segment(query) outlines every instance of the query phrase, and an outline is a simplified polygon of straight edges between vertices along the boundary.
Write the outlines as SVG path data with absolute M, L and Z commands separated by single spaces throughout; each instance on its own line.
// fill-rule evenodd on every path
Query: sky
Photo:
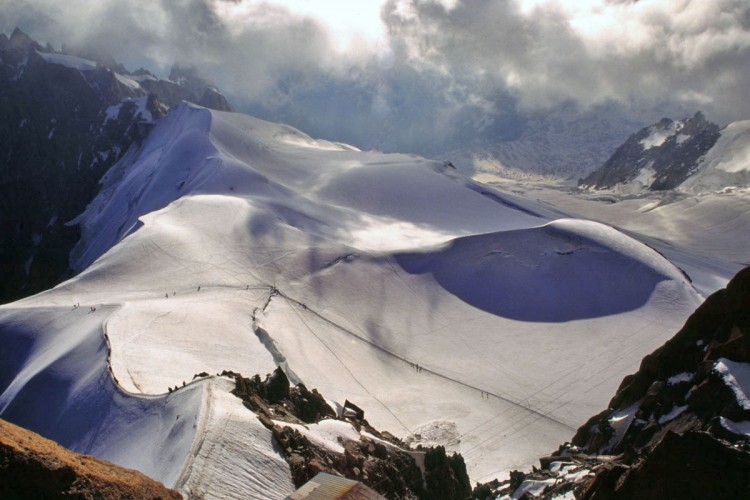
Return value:
M 37 40 L 109 53 L 131 70 L 143 66 L 164 77 L 173 64 L 193 65 L 230 97 L 234 107 L 266 118 L 291 123 L 307 132 L 368 147 L 422 151 L 449 147 L 479 136 L 510 140 L 519 135 L 530 117 L 567 107 L 584 111 L 606 104 L 650 120 L 670 113 L 688 113 L 700 109 L 720 124 L 750 117 L 750 2 L 746 0 L 315 0 L 71 0 L 0 0 L 0 30 L 8 34 L 17 24 Z

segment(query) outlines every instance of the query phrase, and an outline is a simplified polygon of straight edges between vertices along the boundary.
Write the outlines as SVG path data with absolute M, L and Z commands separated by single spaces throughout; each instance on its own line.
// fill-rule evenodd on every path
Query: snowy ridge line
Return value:
M 121 385 L 114 373 L 111 361 L 112 347 L 107 327 L 109 318 L 125 305 L 116 303 L 108 304 L 99 302 L 84 313 L 78 305 L 71 308 L 64 305 L 12 307 L 2 308 L 9 312 L 21 309 L 36 309 L 40 314 L 47 313 L 59 316 L 79 315 L 92 323 L 92 327 L 75 342 L 74 350 L 57 349 L 56 339 L 49 335 L 42 339 L 41 349 L 25 361 L 27 366 L 37 365 L 40 358 L 44 358 L 40 367 L 33 370 L 32 374 L 8 400 L 8 406 L 25 400 L 18 395 L 33 385 L 34 380 L 51 374 L 69 381 L 69 355 L 88 343 L 90 363 L 101 367 L 97 372 L 96 382 L 89 382 L 76 388 L 88 394 L 94 386 L 101 390 L 96 397 L 80 399 L 84 402 L 82 409 L 77 405 L 67 406 L 67 426 L 53 420 L 51 426 L 41 427 L 32 420 L 24 427 L 63 444 L 75 452 L 96 456 L 127 468 L 138 470 L 170 487 L 174 487 L 174 476 L 184 469 L 190 459 L 188 454 L 169 446 L 163 451 L 168 454 L 176 451 L 178 455 L 170 454 L 172 466 L 153 461 L 153 442 L 141 440 L 146 449 L 141 449 L 142 461 L 133 458 L 132 449 L 119 453 L 109 453 L 101 444 L 112 438 L 107 422 L 126 419 L 128 423 L 138 422 L 145 425 L 144 435 L 153 435 L 154 428 L 149 426 L 155 419 L 163 431 L 164 425 L 171 426 L 172 420 L 164 420 L 170 410 L 179 417 L 182 413 L 188 420 L 192 417 L 182 412 L 190 408 L 180 404 L 185 395 L 197 394 L 194 387 L 173 398 L 170 393 L 152 394 L 131 392 Z M 90 421 L 82 434 L 75 428 L 79 421 Z M 29 326 L 39 334 L 49 327 L 49 323 L 39 327 Z M 18 378 L 8 385 L 2 395 L 7 397 L 8 389 L 15 387 Z M 188 436 L 188 440 L 194 442 L 198 434 Z M 38 405 L 29 407 L 32 413 L 38 410 Z M 114 436 L 115 442 L 122 443 L 121 436 Z M 171 433 L 180 432 L 176 426 L 171 428 Z M 78 414 L 74 421 L 70 421 L 71 414 Z M 44 411 L 49 413 L 50 409 L 48 402 Z M 134 412 L 146 408 L 145 414 Z M 201 398 L 206 391 L 202 385 Z M 107 418 L 90 420 L 102 416 Z M 77 387 L 73 384 L 67 387 Z
M 208 420 L 212 399 L 212 390 L 209 383 L 203 384 L 203 391 L 201 407 L 199 412 L 198 421 L 198 426 L 193 443 L 181 470 L 180 474 L 174 484 L 173 488 L 183 492 L 193 472 L 194 458 L 198 456 L 204 445 L 207 434 Z M 215 378 L 213 375 L 203 379 L 199 379 L 199 381 L 207 380 Z M 202 469 L 198 482 L 195 484 L 199 484 L 203 474 Z
M 173 489 L 182 490 L 187 482 L 192 472 L 193 464 L 192 458 L 198 455 L 203 445 L 206 435 L 207 423 L 211 401 L 211 392 L 210 383 L 204 382 L 216 377 L 210 376 L 204 378 L 191 380 L 185 387 L 194 383 L 201 384 L 202 388 L 201 405 L 198 416 L 198 424 L 190 451 L 186 457 L 182 466 L 180 474 L 175 482 L 172 486 Z M 129 397 L 147 399 L 159 399 L 171 396 L 171 391 L 159 394 L 133 393 L 121 386 L 113 371 L 111 360 L 112 349 L 107 330 L 109 319 L 105 319 L 102 325 L 102 331 L 107 347 L 107 362 L 109 374 L 117 390 Z M 102 307 L 118 308 L 122 306 L 112 305 Z
M 140 392 L 132 392 L 122 386 L 119 382 L 113 371 L 111 360 L 112 354 L 112 348 L 108 333 L 108 326 L 109 320 L 105 319 L 102 323 L 102 334 L 107 346 L 107 360 L 108 371 L 115 386 L 122 394 L 131 397 L 146 399 L 160 399 L 171 394 L 167 392 L 155 394 L 151 394 Z M 97 307 L 101 307 L 105 309 L 113 309 L 112 312 L 113 312 L 122 307 L 122 304 L 102 304 Z M 200 380 L 190 382 L 200 382 Z
M 108 327 L 109 319 L 104 319 L 102 326 L 102 331 L 107 347 L 107 360 L 108 370 L 115 385 L 119 391 L 128 396 L 146 399 L 158 399 L 167 396 L 176 391 L 152 394 L 141 392 L 132 392 L 120 385 L 119 381 L 113 372 L 111 360 L 112 349 L 108 333 Z M 194 379 L 182 386 L 177 386 L 178 390 L 193 384 L 198 384 L 215 376 L 210 376 L 199 379 Z M 113 304 L 98 306 L 106 308 L 118 309 L 123 305 Z M 134 386 L 138 386 L 133 379 Z
M 568 430 L 575 432 L 577 429 L 570 425 L 540 411 L 525 405 L 521 402 L 509 398 L 483 389 L 466 382 L 456 379 L 430 368 L 420 366 L 420 370 L 430 373 L 445 380 L 455 383 L 473 390 L 481 392 L 524 410 L 529 413 L 537 415 L 538 417 L 552 422 Z M 347 334 L 354 337 L 376 349 L 407 364 L 411 365 L 416 364 L 405 357 L 391 351 L 352 331 L 338 324 L 306 306 L 306 305 L 290 297 L 277 289 L 277 294 L 288 301 L 293 302 L 316 316 L 325 322 Z
M 635 231 L 629 230 L 619 226 L 611 225 L 611 227 L 644 245 L 656 253 L 675 268 L 691 285 L 696 292 L 699 293 L 693 284 L 693 281 L 687 272 L 666 256 L 663 252 L 658 249 L 643 235 Z M 735 214 L 734 218 L 738 218 L 741 214 Z

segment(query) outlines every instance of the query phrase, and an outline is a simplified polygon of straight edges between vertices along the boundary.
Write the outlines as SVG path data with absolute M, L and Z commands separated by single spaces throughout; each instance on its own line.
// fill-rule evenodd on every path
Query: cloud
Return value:
M 9 33 L 17 23 L 40 41 L 106 51 L 132 69 L 142 65 L 165 76 L 172 64 L 191 64 L 232 97 L 236 107 L 269 119 L 289 122 L 314 135 L 352 142 L 360 146 L 427 153 L 454 148 L 483 138 L 512 139 L 521 133 L 526 117 L 571 105 L 583 109 L 605 103 L 615 103 L 653 118 L 654 108 L 665 114 L 700 108 L 717 121 L 750 118 L 750 103 L 745 94 L 750 85 L 750 3 L 745 0 L 589 0 L 578 2 L 563 0 L 386 0 L 380 10 L 386 38 L 345 51 L 336 44 L 329 26 L 274 3 L 254 0 L 66 0 L 0 0 L 0 30 Z
M 310 18 L 294 15 L 286 9 L 263 2 L 245 2 L 229 0 L 130 0 L 126 2 L 111 0 L 92 2 L 84 0 L 67 0 L 64 5 L 50 0 L 0 0 L 0 6 L 5 13 L 6 3 L 15 5 L 10 16 L 3 15 L 2 29 L 9 33 L 14 22 L 38 39 L 70 47 L 85 47 L 87 52 L 98 51 L 109 54 L 133 69 L 141 65 L 166 75 L 173 64 L 194 65 L 228 90 L 245 94 L 250 98 L 259 97 L 268 92 L 288 73 L 332 68 L 334 64 L 326 58 L 330 48 L 330 39 L 325 28 Z M 231 17 L 222 17 L 220 12 L 227 12 L 226 6 L 243 6 L 247 8 L 240 9 Z M 42 23 L 31 21 L 40 13 L 55 21 Z
M 609 1 L 596 6 L 579 20 L 559 2 L 539 3 L 529 11 L 523 11 L 518 3 L 510 0 L 461 0 L 450 8 L 438 2 L 419 0 L 389 0 L 383 8 L 383 15 L 394 43 L 402 47 L 402 54 L 418 67 L 436 69 L 475 89 L 480 96 L 488 90 L 509 90 L 526 109 L 545 109 L 569 100 L 584 105 L 615 100 L 652 106 L 656 102 L 707 105 L 722 115 L 750 116 L 750 105 L 742 96 L 749 85 L 750 49 L 750 3 L 743 0 L 720 0 L 713 2 L 678 0 L 673 1 L 643 0 L 639 2 Z

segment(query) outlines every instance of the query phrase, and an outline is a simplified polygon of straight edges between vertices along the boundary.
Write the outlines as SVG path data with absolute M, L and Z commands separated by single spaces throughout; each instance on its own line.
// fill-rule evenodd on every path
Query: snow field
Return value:
M 746 120 L 732 123 L 722 130 L 721 135 L 714 147 L 707 153 L 702 162 L 697 173 L 689 178 L 682 186 L 685 190 L 694 193 L 723 191 L 727 186 L 735 186 L 739 188 L 746 188 L 750 183 L 750 120 Z
M 608 201 L 602 201 L 602 197 L 580 196 L 573 190 L 553 186 L 492 182 L 485 176 L 488 182 L 507 191 L 519 192 L 526 197 L 548 204 L 568 213 L 573 217 L 586 218 L 619 228 L 633 238 L 655 248 L 689 275 L 695 288 L 705 297 L 724 286 L 750 259 L 750 234 L 746 229 L 750 223 L 750 198 L 747 192 L 742 190 L 721 193 L 683 194 L 675 192 L 658 193 L 629 197 L 607 196 Z
M 78 219 L 84 235 L 74 257 L 81 274 L 52 290 L 1 308 L 0 327 L 7 331 L 37 323 L 51 343 L 46 357 L 65 359 L 84 351 L 65 332 L 86 330 L 97 353 L 65 366 L 71 386 L 88 386 L 89 393 L 61 392 L 58 411 L 118 392 L 113 386 L 93 384 L 90 364 L 106 375 L 106 332 L 114 377 L 129 391 L 159 395 L 148 398 L 117 396 L 141 409 L 126 418 L 115 412 L 103 417 L 109 432 L 92 440 L 100 456 L 109 455 L 195 496 L 257 496 L 261 490 L 285 495 L 289 487 L 288 469 L 272 447 L 270 435 L 229 391 L 228 381 L 196 382 L 166 396 L 167 388 L 189 381 L 197 373 L 231 369 L 247 375 L 268 373 L 280 363 L 292 377 L 340 404 L 347 398 L 363 408 L 372 425 L 415 442 L 442 442 L 465 455 L 472 481 L 485 481 L 528 466 L 569 438 L 586 419 L 604 408 L 623 376 L 636 370 L 641 358 L 674 334 L 701 299 L 681 272 L 655 251 L 603 224 L 567 219 L 538 202 L 503 193 L 463 177 L 439 163 L 405 155 L 387 155 L 314 140 L 291 128 L 232 113 L 213 112 L 185 103 L 162 120 L 138 150 L 133 150 L 104 177 L 102 192 Z M 149 417 L 154 463 L 173 448 L 173 458 L 163 471 L 109 435 L 122 437 L 151 409 L 144 402 L 164 401 L 164 410 Z M 3 397 L 22 414 L 40 403 L 28 384 L 31 379 L 24 366 L 7 365 Z M 71 431 L 69 441 L 78 447 L 89 429 L 84 424 Z M 44 315 L 50 307 L 71 315 L 67 323 Z M 15 352 L 13 359 L 45 359 Z M 40 419 L 35 428 L 56 432 Z
M 234 382 L 224 377 L 206 381 L 207 396 L 204 400 L 205 426 L 193 447 L 190 460 L 180 479 L 175 486 L 185 496 L 190 498 L 255 499 L 284 498 L 295 490 L 289 467 L 276 448 L 270 431 L 263 426 L 253 413 L 243 406 L 242 401 L 229 393 L 234 387 Z
M 3 341 L 0 375 L 3 391 L 0 397 L 0 413 L 3 418 L 33 430 L 77 452 L 95 455 L 123 466 L 137 469 L 166 484 L 173 484 L 180 474 L 196 434 L 201 400 L 203 393 L 201 386 L 197 385 L 170 396 L 142 397 L 124 392 L 115 385 L 107 364 L 107 347 L 101 325 L 114 308 L 99 308 L 93 313 L 87 308 L 40 308 L 32 310 L 3 307 L 0 311 L 0 331 Z

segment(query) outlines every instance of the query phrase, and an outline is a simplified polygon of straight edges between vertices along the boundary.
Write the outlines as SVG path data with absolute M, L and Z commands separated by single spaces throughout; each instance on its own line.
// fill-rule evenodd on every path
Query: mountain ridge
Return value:
M 0 130 L 5 138 L 0 145 L 0 191 L 3 207 L 0 218 L 0 247 L 2 286 L 0 290 L 0 301 L 6 301 L 42 291 L 72 275 L 68 260 L 70 251 L 80 236 L 75 227 L 66 223 L 79 214 L 96 194 L 101 176 L 134 145 L 146 137 L 154 121 L 185 99 L 226 109 L 231 109 L 223 96 L 204 82 L 194 83 L 191 88 L 207 87 L 202 97 L 173 83 L 143 74 L 133 75 L 116 63 L 114 67 L 81 57 L 54 51 L 51 46 L 43 47 L 17 27 L 9 37 L 3 34 L 0 38 L 0 84 L 5 90 L 0 97 Z
M 676 188 L 692 174 L 698 161 L 714 146 L 720 135 L 718 125 L 709 122 L 699 110 L 693 117 L 677 121 L 666 118 L 631 135 L 600 168 L 579 181 L 580 186 L 595 189 L 613 189 L 619 185 L 633 185 L 634 189 L 657 190 L 667 190 Z

